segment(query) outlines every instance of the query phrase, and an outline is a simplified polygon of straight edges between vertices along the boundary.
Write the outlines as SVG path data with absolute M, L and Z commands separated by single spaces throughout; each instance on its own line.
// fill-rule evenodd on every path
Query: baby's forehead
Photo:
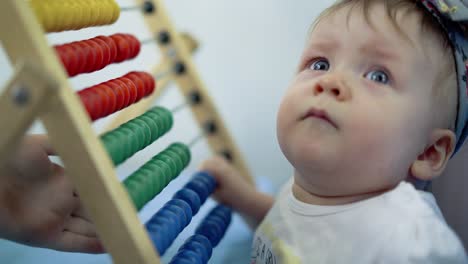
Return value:
M 362 36 L 370 37 L 368 38 L 377 44 L 384 43 L 394 47 L 395 51 L 405 52 L 405 50 L 413 55 L 419 55 L 425 57 L 439 57 L 435 54 L 442 54 L 441 49 L 447 48 L 441 44 L 440 37 L 434 32 L 423 27 L 422 22 L 422 13 L 402 7 L 399 9 L 390 10 L 383 4 L 377 3 L 365 9 L 357 4 L 344 6 L 338 8 L 330 11 L 318 18 L 318 19 L 311 28 L 309 41 L 330 37 L 338 38 L 342 37 L 346 34 L 354 35 L 358 35 L 362 38 L 354 38 L 353 41 L 363 41 Z

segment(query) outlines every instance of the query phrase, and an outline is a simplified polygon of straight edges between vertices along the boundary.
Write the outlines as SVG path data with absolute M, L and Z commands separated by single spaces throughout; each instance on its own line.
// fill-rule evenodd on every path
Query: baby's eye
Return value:
M 318 59 L 314 61 L 313 61 L 310 66 L 309 68 L 312 70 L 317 71 L 328 71 L 330 67 L 330 66 L 329 62 L 325 59 Z
M 381 70 L 373 70 L 366 74 L 365 77 L 366 78 L 372 81 L 383 84 L 389 84 L 390 80 L 390 79 L 387 73 Z

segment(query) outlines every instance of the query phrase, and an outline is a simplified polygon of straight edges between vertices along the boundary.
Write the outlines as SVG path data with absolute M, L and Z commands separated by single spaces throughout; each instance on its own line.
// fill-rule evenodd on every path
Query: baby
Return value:
M 232 166 L 220 158 L 214 158 L 202 164 L 202 169 L 213 174 L 219 183 L 215 196 L 221 202 L 241 213 L 256 230 L 250 263 L 468 263 L 466 253 L 456 234 L 446 224 L 431 194 L 417 189 L 424 186 L 443 172 L 449 159 L 462 145 L 467 133 L 468 98 L 464 50 L 468 49 L 459 24 L 452 21 L 452 15 L 468 14 L 466 7 L 447 6 L 443 1 L 386 0 L 341 0 L 323 12 L 313 26 L 296 74 L 282 101 L 277 118 L 277 137 L 282 151 L 294 168 L 294 176 L 284 186 L 276 199 L 259 192 L 245 181 Z

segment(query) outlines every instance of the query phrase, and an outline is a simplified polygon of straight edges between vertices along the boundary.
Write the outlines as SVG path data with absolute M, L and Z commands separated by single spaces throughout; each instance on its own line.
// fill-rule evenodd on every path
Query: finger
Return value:
M 54 151 L 48 136 L 44 134 L 34 134 L 36 135 L 31 135 L 32 140 L 37 144 L 39 144 L 44 150 L 48 155 L 56 155 L 55 151 Z
M 105 250 L 102 244 L 98 238 L 85 236 L 68 231 L 64 231 L 58 239 L 48 246 L 51 247 L 49 248 L 61 251 L 73 252 L 90 253 L 95 254 L 104 253 Z
M 55 205 L 53 210 L 60 215 L 68 216 L 78 209 L 81 205 L 79 198 L 73 195 L 73 186 L 69 178 L 64 175 L 60 175 L 64 172 L 57 172 L 53 177 L 47 185 L 54 187 L 50 190 L 54 192 Z M 62 169 L 55 165 L 55 169 L 59 171 Z
M 40 145 L 48 155 L 57 155 L 54 149 L 53 148 L 48 136 L 49 135 L 41 134 L 34 134 L 29 136 L 31 141 L 32 140 L 35 143 Z
M 68 218 L 66 223 L 64 225 L 64 229 L 67 231 L 77 234 L 89 237 L 97 237 L 97 233 L 95 228 L 93 224 L 85 219 L 75 216 L 71 216 L 73 217 Z
M 52 162 L 51 164 L 53 173 L 61 176 L 64 176 L 65 172 L 64 168 L 60 165 Z
M 73 211 L 72 215 L 83 219 L 89 222 L 91 222 L 91 218 L 89 216 L 86 212 L 84 206 L 80 203 L 75 211 Z
M 221 168 L 224 167 L 224 162 L 225 162 L 222 157 L 218 156 L 215 156 L 205 161 L 199 166 L 200 171 L 201 170 L 206 171 L 214 173 L 218 173 Z

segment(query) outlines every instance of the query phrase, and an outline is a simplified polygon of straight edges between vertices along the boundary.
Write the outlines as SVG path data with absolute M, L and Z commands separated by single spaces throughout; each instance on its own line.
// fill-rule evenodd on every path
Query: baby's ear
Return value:
M 431 134 L 430 140 L 424 152 L 419 155 L 417 160 L 415 160 L 411 166 L 410 171 L 412 176 L 418 179 L 423 180 L 431 180 L 441 175 L 445 168 L 454 150 L 456 141 L 456 137 L 454 133 L 450 130 L 446 129 L 435 129 Z

